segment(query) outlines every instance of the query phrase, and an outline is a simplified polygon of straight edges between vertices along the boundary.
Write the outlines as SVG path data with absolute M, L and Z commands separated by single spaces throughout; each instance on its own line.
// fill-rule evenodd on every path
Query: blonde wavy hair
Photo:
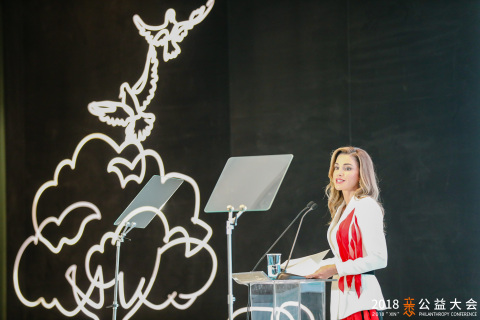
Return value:
M 379 195 L 380 191 L 378 185 L 378 180 L 375 172 L 373 163 L 371 158 L 365 150 L 350 146 L 345 147 L 341 147 L 335 150 L 332 154 L 328 176 L 329 176 L 330 181 L 325 190 L 328 200 L 328 206 L 332 219 L 334 218 L 336 212 L 344 201 L 342 192 L 335 189 L 333 179 L 333 174 L 336 160 L 340 154 L 344 154 L 349 155 L 356 159 L 359 170 L 359 188 L 355 191 L 354 196 L 360 199 L 369 196 L 378 202 L 383 212 L 383 208 L 379 200 Z

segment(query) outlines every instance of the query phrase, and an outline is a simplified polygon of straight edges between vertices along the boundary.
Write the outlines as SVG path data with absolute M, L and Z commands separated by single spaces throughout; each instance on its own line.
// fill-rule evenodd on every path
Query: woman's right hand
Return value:
M 306 278 L 311 279 L 327 279 L 338 273 L 335 264 L 330 264 L 332 265 L 327 265 L 320 268 L 312 274 L 305 276 Z

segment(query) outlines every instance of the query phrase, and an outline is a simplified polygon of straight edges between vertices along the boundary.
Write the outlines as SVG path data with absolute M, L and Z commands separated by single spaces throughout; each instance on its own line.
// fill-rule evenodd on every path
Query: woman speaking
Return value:
M 305 276 L 310 278 L 326 279 L 332 277 L 339 280 L 332 283 L 330 312 L 331 320 L 340 319 L 357 320 L 382 319 L 377 312 L 379 303 L 383 298 L 380 286 L 374 274 L 374 270 L 387 267 L 387 250 L 384 231 L 383 208 L 378 201 L 379 190 L 372 160 L 365 150 L 353 147 L 342 147 L 333 152 L 330 165 L 329 174 L 330 182 L 326 189 L 328 200 L 328 206 L 332 219 L 326 235 L 334 257 L 324 260 L 321 267 L 315 273 Z

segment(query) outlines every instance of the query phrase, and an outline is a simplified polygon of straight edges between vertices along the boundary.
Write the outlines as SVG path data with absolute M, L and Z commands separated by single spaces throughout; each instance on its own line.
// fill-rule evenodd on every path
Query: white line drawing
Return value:
M 42 306 L 48 309 L 55 308 L 67 317 L 72 317 L 81 312 L 92 319 L 99 319 L 95 311 L 106 307 L 105 290 L 113 290 L 114 282 L 113 276 L 104 274 L 101 264 L 92 271 L 91 260 L 94 255 L 103 253 L 108 240 L 114 246 L 124 226 L 123 222 L 114 231 L 104 233 L 98 243 L 90 248 L 84 258 L 85 272 L 89 282 L 87 290 L 84 283 L 77 283 L 77 264 L 71 265 L 65 272 L 65 278 L 72 290 L 72 296 L 77 305 L 69 308 L 61 302 L 59 297 L 28 299 L 21 290 L 21 282 L 26 280 L 19 273 L 23 255 L 30 246 L 45 246 L 51 253 L 59 254 L 65 246 L 74 246 L 85 234 L 88 226 L 93 220 L 102 220 L 102 214 L 96 205 L 88 201 L 78 201 L 66 207 L 58 216 L 52 215 L 40 221 L 37 215 L 38 204 L 45 192 L 58 187 L 61 174 L 67 170 L 75 170 L 78 158 L 85 146 L 95 141 L 99 141 L 109 146 L 118 156 L 111 159 L 106 169 L 107 173 L 115 173 L 122 189 L 130 182 L 143 183 L 145 178 L 147 159 L 152 159 L 158 166 L 158 172 L 163 182 L 171 178 L 183 179 L 193 188 L 195 203 L 191 221 L 194 226 L 202 228 L 205 234 L 202 239 L 191 237 L 185 227 L 179 226 L 170 227 L 167 216 L 159 208 L 149 207 L 138 208 L 130 213 L 125 221 L 131 217 L 142 212 L 151 211 L 160 219 L 164 228 L 163 244 L 159 243 L 155 260 L 150 279 L 141 278 L 133 294 L 128 298 L 125 292 L 125 273 L 119 272 L 119 300 L 121 308 L 129 311 L 122 319 L 129 319 L 143 306 L 156 310 L 161 310 L 171 305 L 180 310 L 187 309 L 210 287 L 217 272 L 217 256 L 208 243 L 212 235 L 212 228 L 199 218 L 200 207 L 200 190 L 195 180 L 185 174 L 174 172 L 166 173 L 161 157 L 156 151 L 144 148 L 142 144 L 150 135 L 155 121 L 155 115 L 145 111 L 155 95 L 159 77 L 158 72 L 159 63 L 156 49 L 163 46 L 163 60 L 166 62 L 177 57 L 181 52 L 179 45 L 193 27 L 203 21 L 213 8 L 214 0 L 210 0 L 205 4 L 192 12 L 188 20 L 177 22 L 174 9 L 166 10 L 164 23 L 159 26 L 146 25 L 138 15 L 133 16 L 134 23 L 149 45 L 145 66 L 139 80 L 132 86 L 125 82 L 120 87 L 119 101 L 105 101 L 93 102 L 88 105 L 88 110 L 108 125 L 125 127 L 125 140 L 119 144 L 105 134 L 93 133 L 86 136 L 78 143 L 71 158 L 62 160 L 56 167 L 52 180 L 45 182 L 36 192 L 32 205 L 32 223 L 35 233 L 27 238 L 19 249 L 14 263 L 13 280 L 15 291 L 20 301 L 28 307 Z M 205 283 L 199 288 L 194 288 L 189 292 L 171 292 L 166 300 L 161 302 L 152 301 L 149 295 L 155 283 L 163 254 L 175 246 L 184 246 L 184 258 L 190 258 L 201 252 L 206 252 L 212 269 Z M 69 215 L 80 209 L 84 209 L 92 212 L 83 219 L 74 236 L 63 237 L 55 244 L 44 235 L 44 229 L 54 224 L 59 227 Z M 133 148 L 138 152 L 131 162 L 120 155 L 127 148 Z M 123 166 L 130 170 L 126 176 L 119 168 Z M 138 129 L 138 121 L 144 121 L 144 126 Z M 140 102 L 139 95 L 148 93 L 144 99 Z M 136 174 L 133 170 L 139 166 L 140 170 Z M 127 101 L 132 101 L 130 106 Z

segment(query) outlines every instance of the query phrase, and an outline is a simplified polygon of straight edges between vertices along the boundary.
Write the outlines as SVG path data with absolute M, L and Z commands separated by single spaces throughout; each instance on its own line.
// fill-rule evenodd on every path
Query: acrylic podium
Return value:
M 240 281 L 234 277 L 237 283 L 243 284 L 249 286 L 250 306 L 251 320 L 325 320 L 325 294 L 326 282 L 331 280 L 303 279 L 295 280 L 280 280 Z

